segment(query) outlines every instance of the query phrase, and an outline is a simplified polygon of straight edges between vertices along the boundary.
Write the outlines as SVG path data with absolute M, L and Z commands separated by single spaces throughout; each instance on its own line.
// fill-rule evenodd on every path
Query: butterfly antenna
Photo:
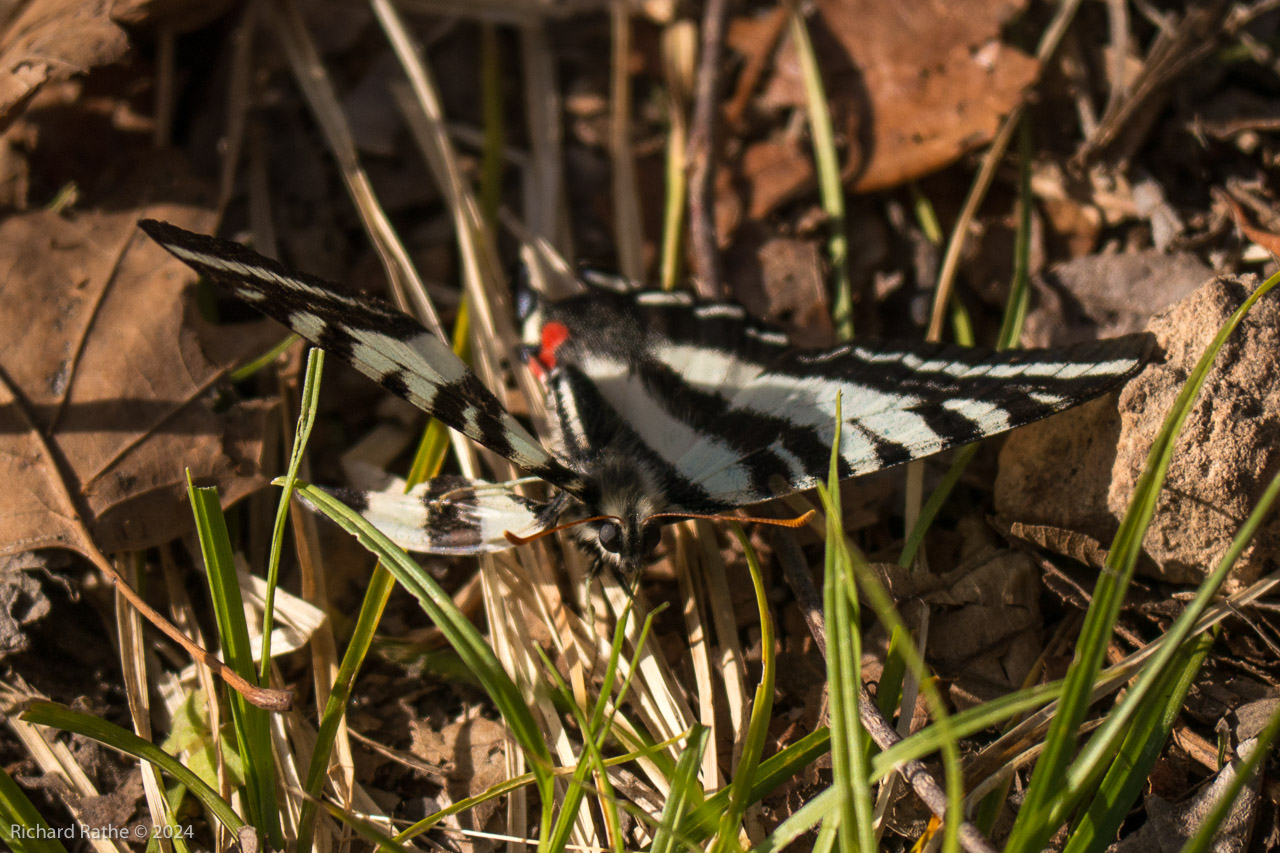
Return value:
M 616 516 L 601 515 L 572 521 L 539 531 L 527 537 L 521 536 L 508 531 L 504 531 L 504 537 L 513 545 L 518 546 L 530 543 L 551 534 L 582 524 L 597 521 L 611 520 L 621 523 L 621 519 Z
M 687 513 L 683 512 L 671 513 L 661 513 L 648 516 L 644 519 L 645 523 L 657 519 L 667 518 L 676 519 L 693 518 L 709 520 L 769 525 L 790 528 L 798 528 L 804 526 L 816 514 L 816 510 L 811 509 L 798 517 L 787 519 L 779 519 L 759 517 L 711 514 Z

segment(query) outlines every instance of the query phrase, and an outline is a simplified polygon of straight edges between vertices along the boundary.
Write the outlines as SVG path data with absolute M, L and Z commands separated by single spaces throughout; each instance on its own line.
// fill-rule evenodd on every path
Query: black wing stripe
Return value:
M 593 448 L 593 460 L 599 463 L 607 453 L 624 453 L 630 457 L 629 461 L 642 471 L 649 480 L 655 505 L 670 505 L 693 511 L 713 511 L 726 505 L 716 503 L 706 490 L 686 477 L 667 459 L 654 450 L 628 421 L 619 416 L 611 400 L 602 394 L 599 384 L 574 366 L 564 366 L 557 371 L 552 383 L 552 396 L 558 412 L 569 414 L 568 407 L 582 416 L 575 430 L 580 432 L 584 445 Z M 588 504 L 598 503 L 599 495 L 588 492 L 583 499 Z
M 176 257 L 273 318 L 463 434 L 515 463 L 522 469 L 571 492 L 582 490 L 582 480 L 558 461 L 509 414 L 450 348 L 413 318 L 375 299 L 345 294 L 339 286 L 315 277 L 299 274 L 236 243 L 189 232 L 168 224 L 149 220 L 138 223 L 145 232 Z

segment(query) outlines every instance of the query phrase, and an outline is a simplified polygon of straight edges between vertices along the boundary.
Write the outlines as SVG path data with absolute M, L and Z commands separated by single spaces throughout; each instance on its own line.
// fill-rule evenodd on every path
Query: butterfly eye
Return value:
M 606 521 L 600 527 L 598 531 L 598 540 L 601 547 L 605 550 L 611 553 L 619 553 L 622 546 L 622 538 L 621 531 L 618 525 L 611 521 Z
M 651 524 L 644 528 L 643 535 L 643 553 L 648 554 L 655 550 L 659 545 L 661 541 L 661 527 L 657 524 Z

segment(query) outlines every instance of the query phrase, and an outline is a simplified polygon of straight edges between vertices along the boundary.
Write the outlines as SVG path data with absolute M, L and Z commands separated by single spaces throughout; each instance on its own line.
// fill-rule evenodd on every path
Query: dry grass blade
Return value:
M 1023 109 L 1019 108 L 1006 117 L 983 158 L 979 173 L 975 178 L 951 233 L 938 277 L 927 332 L 927 339 L 933 341 L 940 340 L 943 328 L 968 233 L 994 178 L 1001 160 L 1023 115 Z M 1054 18 L 1042 37 L 1037 49 L 1036 58 L 1042 63 L 1046 62 L 1056 51 L 1080 4 L 1080 0 L 1069 0 L 1057 7 Z
M 447 339 L 437 313 L 407 252 L 377 199 L 367 175 L 360 164 L 355 143 L 326 70 L 294 0 L 267 0 L 268 23 L 283 46 L 298 86 L 305 96 L 335 158 L 349 194 L 359 213 L 384 265 L 396 299 L 402 309 L 410 308 L 440 339 Z
M 150 693 L 145 650 L 142 634 L 142 621 L 137 611 L 132 608 L 122 594 L 117 594 L 115 613 L 119 639 L 120 659 L 127 701 L 135 733 L 145 740 L 152 740 Z M 167 826 L 174 823 L 164 795 L 164 786 L 157 767 L 144 761 L 141 768 L 145 795 L 153 826 Z M 140 560 L 137 555 L 129 555 L 122 576 L 132 585 L 136 584 Z M 161 836 L 157 840 L 162 850 L 168 853 L 173 845 L 169 838 Z
M 15 686 L 0 682 L 0 700 L 5 710 L 6 722 L 41 771 L 53 784 L 63 805 L 77 822 L 84 826 L 87 818 L 82 809 L 82 802 L 87 798 L 101 796 L 100 792 L 89 778 L 65 742 L 48 737 L 42 727 L 21 720 L 16 710 L 18 704 L 47 699 L 23 684 Z M 88 839 L 90 847 L 97 853 L 126 853 L 126 848 L 103 836 L 93 836 Z

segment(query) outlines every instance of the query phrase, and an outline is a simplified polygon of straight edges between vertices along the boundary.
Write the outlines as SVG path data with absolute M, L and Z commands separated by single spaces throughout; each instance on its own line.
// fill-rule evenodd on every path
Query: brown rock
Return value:
M 1150 327 L 1164 356 L 1144 370 L 1115 397 L 1105 398 L 1014 433 L 1001 451 L 995 507 L 1005 521 L 1049 525 L 1084 533 L 1109 544 L 1127 507 L 1153 441 L 1193 367 L 1223 323 L 1257 285 L 1253 277 L 1225 277 L 1214 280 L 1151 320 Z M 1224 346 L 1176 445 L 1172 464 L 1144 544 L 1150 574 L 1175 583 L 1197 583 L 1216 563 L 1280 466 L 1280 302 L 1273 295 L 1259 302 Z M 1265 560 L 1280 550 L 1280 519 L 1272 516 L 1233 570 L 1231 586 L 1246 584 L 1259 576 Z

